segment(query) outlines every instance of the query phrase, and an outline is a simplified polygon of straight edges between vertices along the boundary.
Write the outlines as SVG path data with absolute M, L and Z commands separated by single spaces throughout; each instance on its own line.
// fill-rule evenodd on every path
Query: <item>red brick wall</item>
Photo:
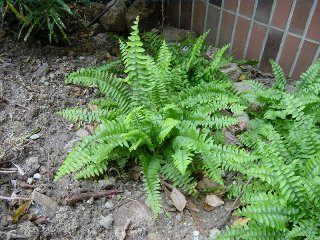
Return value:
M 287 76 L 297 79 L 302 72 L 311 64 L 315 62 L 320 56 L 320 0 L 167 0 L 168 4 L 168 20 L 172 25 L 186 29 L 191 29 L 199 34 L 211 28 L 207 41 L 213 45 L 220 47 L 231 42 L 230 54 L 239 59 L 250 59 L 254 58 L 259 60 L 259 68 L 265 71 L 270 71 L 270 67 L 268 61 L 271 58 L 276 60 L 283 68 Z

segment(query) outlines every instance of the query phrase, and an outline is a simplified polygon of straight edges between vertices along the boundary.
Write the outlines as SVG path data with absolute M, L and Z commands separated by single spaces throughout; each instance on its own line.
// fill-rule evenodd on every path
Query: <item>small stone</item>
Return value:
M 219 49 L 215 47 L 209 46 L 209 47 L 204 55 L 204 56 L 207 60 L 211 60 L 215 58 L 215 56 Z
M 41 77 L 45 75 L 49 72 L 50 69 L 48 63 L 45 63 L 39 67 L 33 74 L 34 77 Z
M 42 207 L 43 213 L 42 211 L 42 215 L 45 215 L 53 219 L 59 209 L 59 207 L 57 203 L 49 197 L 43 194 L 36 191 L 34 191 L 33 196 L 33 201 Z
M 215 208 L 216 207 L 222 206 L 224 203 L 224 202 L 221 198 L 216 195 L 212 194 L 210 194 L 206 196 L 205 200 L 206 204 L 207 204 Z
M 210 240 L 214 240 L 217 239 L 218 236 L 221 231 L 219 229 L 215 228 L 214 228 L 210 230 L 209 233 L 208 237 Z
M 37 174 L 34 174 L 33 178 L 36 179 L 40 180 L 41 178 L 41 174 L 39 173 L 35 173 Z
M 33 180 L 33 178 L 28 178 L 26 182 L 29 184 L 32 184 Z
M 89 132 L 82 128 L 79 129 L 75 132 L 76 136 L 81 137 L 81 138 L 84 137 L 89 136 Z
M 110 214 L 104 217 L 101 217 L 100 222 L 99 220 L 99 225 L 100 225 L 105 228 L 108 229 L 110 229 L 112 225 L 113 221 L 113 219 L 112 214 Z
M 29 176 L 31 176 L 37 172 L 40 167 L 39 160 L 39 158 L 34 156 L 35 157 L 30 157 L 26 159 L 25 164 L 24 163 L 23 168 L 28 175 Z
M 114 203 L 111 201 L 107 201 L 104 206 L 106 207 L 104 208 L 110 209 L 114 207 Z
M 94 202 L 94 198 L 91 197 L 88 201 L 87 199 L 87 203 L 90 205 L 92 205 Z
M 34 134 L 29 137 L 30 139 L 35 140 L 40 138 L 41 134 L 39 133 L 35 134 Z

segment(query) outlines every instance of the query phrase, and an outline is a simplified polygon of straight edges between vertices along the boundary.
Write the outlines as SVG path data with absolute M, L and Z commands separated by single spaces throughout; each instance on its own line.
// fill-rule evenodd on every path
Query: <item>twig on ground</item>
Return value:
M 219 229 L 224 226 L 227 222 L 232 212 L 235 208 L 236 204 L 238 204 L 238 202 L 241 197 L 244 193 L 246 188 L 253 178 L 254 177 L 250 177 L 242 189 L 240 193 L 236 199 L 235 200 L 231 208 L 230 209 L 227 213 L 226 217 L 224 219 L 217 227 Z
M 16 197 L 10 197 L 0 196 L 0 200 L 10 200 L 8 201 L 16 200 L 26 200 L 24 201 L 30 200 L 30 198 L 18 197 L 14 196 Z
M 65 205 L 69 205 L 70 206 L 87 199 L 94 198 L 94 199 L 102 197 L 109 197 L 116 194 L 121 193 L 124 191 L 120 189 L 112 189 L 114 190 L 109 190 L 98 192 L 92 192 L 77 194 L 70 197 L 67 197 L 64 202 Z
M 15 170 L 0 170 L 0 173 L 6 174 L 9 173 L 7 174 L 11 173 L 15 173 L 17 171 Z

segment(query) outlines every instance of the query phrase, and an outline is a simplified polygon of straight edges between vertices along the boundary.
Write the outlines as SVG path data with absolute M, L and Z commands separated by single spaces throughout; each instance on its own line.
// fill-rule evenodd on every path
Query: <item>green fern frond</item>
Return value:
M 317 62 L 309 67 L 306 72 L 301 75 L 295 92 L 297 94 L 308 93 L 311 89 L 313 84 L 319 82 L 320 72 L 320 61 L 318 60 Z
M 80 173 L 84 170 L 86 173 L 86 167 L 92 168 L 90 165 L 95 165 L 95 163 L 102 163 L 98 166 L 103 166 L 102 161 L 107 161 L 109 155 L 113 148 L 106 144 L 97 144 L 92 141 L 92 137 L 87 137 L 79 143 L 77 145 L 68 156 L 60 167 L 55 177 L 55 181 L 64 176 L 71 173 Z M 97 165 L 94 170 L 98 171 L 98 175 L 100 175 L 99 173 L 104 172 L 105 167 L 96 170 Z M 84 176 L 88 176 L 85 173 Z
M 193 196 L 197 196 L 198 194 L 196 187 L 197 183 L 194 177 L 192 177 L 192 171 L 188 169 L 186 170 L 184 175 L 181 174 L 176 167 L 172 162 L 167 163 L 161 167 L 161 173 L 163 176 L 165 180 L 169 180 L 173 182 L 172 186 L 177 187 L 179 187 L 184 191 L 189 194 Z
M 201 50 L 203 46 L 203 44 L 209 32 L 208 30 L 207 32 L 203 33 L 196 41 L 191 50 L 189 59 L 186 65 L 186 71 L 188 71 L 193 67 L 195 63 L 199 58 L 201 55 Z
M 149 157 L 145 155 L 141 154 L 139 157 L 141 165 L 142 165 L 144 179 L 144 183 L 148 193 L 148 197 L 147 200 L 149 206 L 152 210 L 154 214 L 154 217 L 157 218 L 161 208 L 160 184 L 159 172 L 161 167 L 160 164 L 161 161 L 160 157 L 155 155 L 148 159 Z
M 269 227 L 253 222 L 249 221 L 251 222 L 246 226 L 242 227 L 232 228 L 227 227 L 222 233 L 218 235 L 218 240 L 243 239 L 250 240 L 281 240 L 285 239 L 286 233 L 283 231 L 279 231 Z
M 238 123 L 238 120 L 232 117 L 226 116 L 211 116 L 213 117 L 207 116 L 209 115 L 204 116 L 201 114 L 194 113 L 190 115 L 188 121 L 184 121 L 187 123 L 191 125 L 192 126 L 199 126 L 208 127 L 214 129 L 221 129 L 227 127 L 229 127 Z
M 221 64 L 223 56 L 228 48 L 230 48 L 231 45 L 229 44 L 227 44 L 217 51 L 214 58 L 210 63 L 209 69 L 212 71 L 216 69 L 219 69 L 219 64 Z
M 209 147 L 212 143 L 212 139 L 208 138 L 206 134 L 202 134 L 199 130 L 193 127 L 191 127 L 187 125 L 182 125 L 178 127 L 179 131 L 179 135 L 175 137 L 172 144 L 173 149 L 185 148 L 188 149 L 195 151 L 196 153 L 200 153 L 204 152 L 204 153 L 209 150 Z
M 288 222 L 298 211 L 297 209 L 292 209 L 272 204 L 274 203 L 268 203 L 266 202 L 262 205 L 251 205 L 247 206 L 241 210 L 239 210 L 239 214 L 250 218 L 253 220 L 258 222 L 263 225 L 268 226 L 274 229 L 281 230 L 287 229 L 286 228 L 286 226 Z
M 274 85 L 273 86 L 274 89 L 281 90 L 285 90 L 286 84 L 287 84 L 285 75 L 279 64 L 272 60 L 270 60 L 270 63 L 272 67 L 273 72 L 275 76 L 275 80 L 276 80 Z
M 286 234 L 286 239 L 297 239 L 297 238 L 301 239 L 302 237 L 305 239 L 311 240 L 315 240 L 320 239 L 320 223 L 313 219 L 309 219 L 311 220 L 304 220 L 294 225 L 292 230 Z
M 114 75 L 107 72 L 88 68 L 90 69 L 82 69 L 76 72 L 69 74 L 65 79 L 65 83 L 79 84 L 84 86 L 93 87 L 98 87 L 101 93 L 105 94 L 107 96 L 118 103 L 120 109 L 121 109 L 125 112 L 127 112 L 130 106 L 128 91 L 128 87 L 124 83 L 123 81 L 115 77 Z
M 305 178 L 312 179 L 318 176 L 320 176 L 320 153 L 314 158 L 310 158 L 312 159 L 307 160 L 307 162 L 303 163 L 302 170 L 303 168 L 303 174 Z
M 73 122 L 81 121 L 90 122 L 98 121 L 99 122 L 116 119 L 115 118 L 119 115 L 117 111 L 113 110 L 109 111 L 110 110 L 104 110 L 90 111 L 86 109 L 79 108 L 75 108 L 71 109 L 72 108 L 68 108 L 58 112 L 57 114 Z
M 180 121 L 175 119 L 169 118 L 168 118 L 164 120 L 161 125 L 161 130 L 158 136 L 158 139 L 161 144 L 168 135 L 169 135 L 173 128 L 177 126 L 180 122 Z
M 165 39 L 165 37 L 161 34 L 157 32 L 153 31 L 149 32 L 146 32 L 141 34 L 142 39 L 144 43 L 144 45 L 148 53 L 149 53 L 152 55 L 156 55 L 158 52 Z
M 189 164 L 191 163 L 193 159 L 192 159 L 194 155 L 190 149 L 187 149 L 182 147 L 180 148 L 175 150 L 175 151 L 172 157 L 173 157 L 173 162 L 176 167 L 180 172 L 183 176 L 185 174 Z

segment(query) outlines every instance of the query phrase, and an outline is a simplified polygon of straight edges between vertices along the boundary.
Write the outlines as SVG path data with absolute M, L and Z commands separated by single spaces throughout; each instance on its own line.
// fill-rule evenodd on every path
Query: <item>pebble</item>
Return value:
M 106 216 L 102 216 L 99 222 L 99 226 L 100 225 L 103 227 L 107 229 L 110 229 L 114 220 L 112 216 L 112 214 L 110 214 Z
M 27 181 L 28 184 L 32 184 L 33 180 L 33 178 L 28 178 Z
M 45 63 L 39 67 L 33 74 L 34 77 L 41 77 L 45 75 L 49 72 L 50 68 L 48 64 L 49 63 Z
M 39 139 L 41 136 L 41 134 L 40 133 L 36 133 L 38 134 L 31 135 L 29 138 L 33 140 Z
M 114 207 L 114 203 L 111 201 L 107 201 L 104 206 L 106 207 L 104 208 L 110 209 Z
M 37 180 L 41 179 L 41 174 L 39 173 L 35 173 L 37 174 L 34 174 L 33 178 L 35 179 L 39 179 Z
M 33 196 L 33 201 L 42 207 L 42 214 L 47 216 L 51 218 L 54 218 L 56 214 L 56 213 L 59 209 L 59 207 L 57 203 L 54 200 L 47 196 L 43 194 L 36 191 L 35 190 Z
M 37 172 L 40 167 L 39 160 L 39 158 L 34 156 L 32 157 L 27 158 L 24 165 L 23 164 L 23 168 L 28 175 L 29 176 L 31 176 Z
M 89 136 L 89 132 L 82 128 L 79 129 L 75 132 L 76 136 L 81 137 L 81 138 L 84 137 Z
M 93 198 L 89 198 L 91 199 L 87 200 L 87 203 L 91 205 L 94 203 L 94 199 Z

